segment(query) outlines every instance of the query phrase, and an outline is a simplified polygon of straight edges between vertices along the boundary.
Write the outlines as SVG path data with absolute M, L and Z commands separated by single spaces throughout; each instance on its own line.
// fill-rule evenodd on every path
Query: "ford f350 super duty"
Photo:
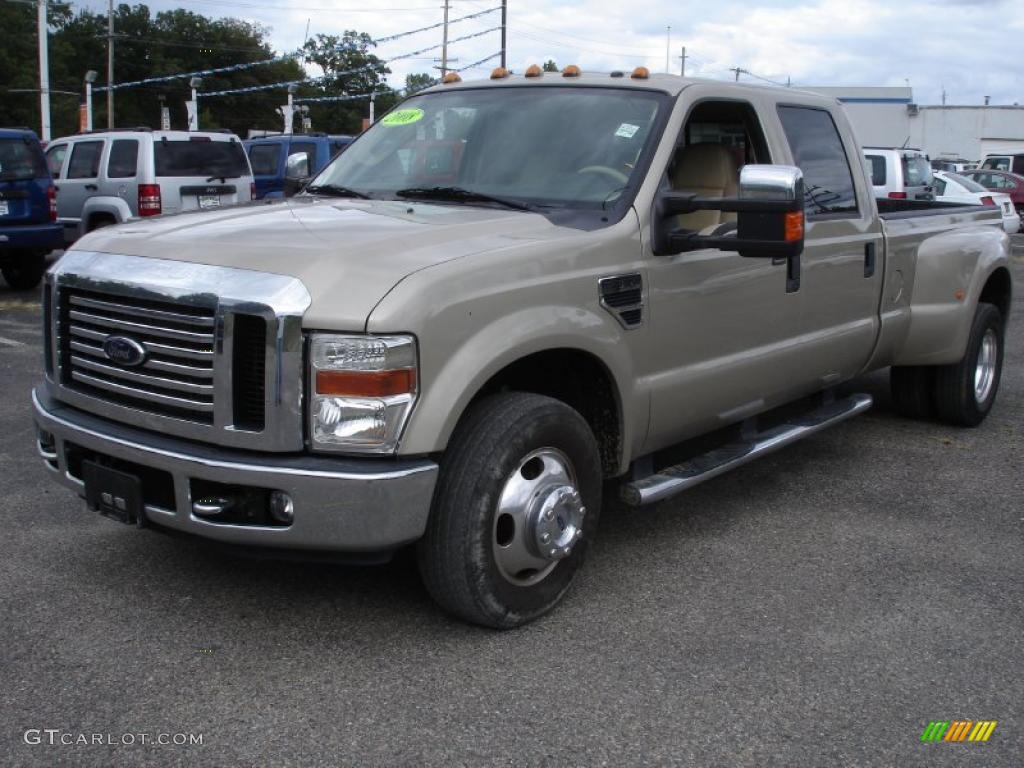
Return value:
M 910 201 L 876 201 L 851 126 L 837 101 L 800 91 L 632 73 L 543 73 L 533 67 L 520 77 L 498 69 L 484 82 L 448 81 L 408 99 L 366 131 L 299 195 L 288 200 L 134 221 L 84 236 L 47 275 L 44 294 L 46 376 L 33 395 L 39 452 L 55 478 L 85 498 L 89 507 L 125 523 L 170 529 L 244 547 L 378 558 L 414 543 L 426 588 L 446 610 L 492 628 L 517 626 L 547 612 L 562 598 L 581 565 L 609 487 L 633 506 L 658 501 L 869 408 L 869 395 L 836 395 L 836 386 L 869 371 L 891 366 L 894 402 L 901 413 L 969 426 L 982 422 L 997 395 L 1011 292 L 1007 240 L 996 208 Z

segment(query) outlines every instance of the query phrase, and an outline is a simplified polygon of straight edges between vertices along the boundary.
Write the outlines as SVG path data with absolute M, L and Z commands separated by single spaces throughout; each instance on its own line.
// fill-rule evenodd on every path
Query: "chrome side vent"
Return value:
M 627 329 L 639 328 L 643 323 L 643 293 L 642 278 L 639 273 L 626 274 L 601 278 L 599 282 L 600 303 L 607 310 L 616 317 L 622 326 Z

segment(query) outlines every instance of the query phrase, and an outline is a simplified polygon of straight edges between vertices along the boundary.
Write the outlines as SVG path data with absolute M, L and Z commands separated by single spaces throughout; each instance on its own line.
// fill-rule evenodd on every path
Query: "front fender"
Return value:
M 965 354 L 970 330 L 981 293 L 988 279 L 999 268 L 1009 268 L 1010 240 L 1001 228 L 984 226 L 956 229 L 925 239 L 918 250 L 911 298 L 909 330 L 902 346 L 897 350 L 893 361 L 895 365 L 944 365 L 958 363 Z

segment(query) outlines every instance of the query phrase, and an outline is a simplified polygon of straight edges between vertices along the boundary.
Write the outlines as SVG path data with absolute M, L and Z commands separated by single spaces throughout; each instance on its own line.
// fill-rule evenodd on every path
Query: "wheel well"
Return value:
M 88 222 L 88 230 L 91 231 L 97 227 L 101 222 L 108 222 L 112 224 L 117 224 L 117 219 L 113 214 L 105 213 L 96 213 L 91 215 L 90 216 Z
M 979 302 L 991 303 L 1000 310 L 1004 325 L 1008 322 L 1011 305 L 1011 278 L 1008 270 L 1001 267 L 992 273 L 983 288 L 979 298 Z
M 529 355 L 507 366 L 490 378 L 473 399 L 502 391 L 522 391 L 545 395 L 564 402 L 581 414 L 591 428 L 599 447 L 604 475 L 611 476 L 618 473 L 622 437 L 621 412 L 617 389 L 610 373 L 600 360 L 588 353 L 573 349 L 555 349 Z

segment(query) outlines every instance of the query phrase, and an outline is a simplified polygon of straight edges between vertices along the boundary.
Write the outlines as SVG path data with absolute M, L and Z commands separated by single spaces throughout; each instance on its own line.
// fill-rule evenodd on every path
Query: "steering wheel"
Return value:
M 577 171 L 578 174 L 593 173 L 607 176 L 621 184 L 625 184 L 629 181 L 627 175 L 611 167 L 599 165 L 591 165 L 582 168 Z

